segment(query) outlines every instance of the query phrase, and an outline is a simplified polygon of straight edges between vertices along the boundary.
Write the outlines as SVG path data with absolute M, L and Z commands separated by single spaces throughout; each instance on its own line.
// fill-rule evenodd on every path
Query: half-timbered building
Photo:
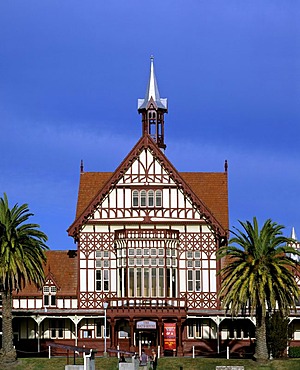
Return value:
M 217 295 L 220 284 L 219 272 L 222 263 L 216 259 L 216 250 L 227 241 L 229 224 L 228 211 L 228 177 L 226 160 L 223 172 L 179 172 L 165 154 L 166 147 L 164 130 L 165 116 L 168 110 L 167 99 L 161 99 L 154 71 L 153 58 L 151 58 L 150 75 L 145 97 L 138 100 L 138 111 L 141 116 L 142 136 L 114 172 L 85 172 L 82 163 L 75 220 L 69 228 L 67 233 L 76 241 L 77 249 L 73 251 L 47 251 L 46 281 L 42 290 L 29 286 L 14 296 L 13 307 L 15 340 L 18 350 L 40 351 L 51 342 L 89 346 L 103 352 L 106 343 L 108 349 L 118 349 L 134 351 L 157 349 L 163 354 L 190 355 L 194 350 L 196 354 L 218 354 L 229 345 L 232 352 L 244 345 L 246 353 L 252 350 L 254 335 L 254 324 L 250 318 L 242 315 L 234 319 L 221 310 Z M 295 328 L 300 328 L 298 320 L 295 316 Z

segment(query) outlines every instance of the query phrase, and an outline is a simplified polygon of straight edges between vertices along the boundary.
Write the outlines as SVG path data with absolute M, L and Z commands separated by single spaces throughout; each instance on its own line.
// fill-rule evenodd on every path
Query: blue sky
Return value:
M 223 171 L 225 158 L 229 164 L 229 190 L 230 226 L 236 225 L 238 219 L 247 220 L 256 215 L 261 222 L 269 218 L 285 226 L 288 236 L 293 225 L 300 236 L 300 142 L 300 4 L 298 0 L 235 0 L 154 0 L 150 1 L 138 0 L 83 1 L 69 0 L 18 0 L 0 2 L 0 194 L 7 193 L 11 203 L 28 203 L 34 219 L 48 235 L 50 249 L 63 249 L 76 247 L 65 231 L 74 219 L 79 179 L 80 159 L 84 160 L 85 171 L 113 171 L 141 136 L 141 118 L 137 112 L 137 99 L 144 97 L 149 74 L 150 54 L 155 56 L 155 69 L 161 96 L 168 98 L 169 112 L 166 118 L 166 154 L 179 171 Z

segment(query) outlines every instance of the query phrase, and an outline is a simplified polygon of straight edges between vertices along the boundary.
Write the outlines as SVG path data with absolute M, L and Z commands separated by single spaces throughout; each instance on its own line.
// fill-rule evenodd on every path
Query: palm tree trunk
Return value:
M 2 300 L 2 347 L 0 359 L 2 363 L 10 364 L 16 362 L 16 351 L 13 345 L 13 340 L 12 317 L 12 296 L 11 292 L 1 292 Z
M 266 331 L 266 318 L 263 312 L 261 307 L 256 308 L 256 343 L 255 354 L 254 356 L 258 362 L 265 362 L 269 359 L 267 346 Z

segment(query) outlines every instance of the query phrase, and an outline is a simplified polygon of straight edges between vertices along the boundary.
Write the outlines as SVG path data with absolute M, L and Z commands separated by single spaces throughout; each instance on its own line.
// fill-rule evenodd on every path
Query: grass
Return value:
M 291 359 L 273 360 L 264 365 L 260 365 L 251 360 L 243 360 L 239 359 L 235 360 L 217 359 L 211 359 L 198 358 L 194 359 L 190 358 L 175 358 L 159 358 L 157 370 L 179 370 L 181 366 L 185 370 L 215 370 L 216 366 L 235 365 L 243 365 L 245 370 L 300 370 L 300 359 Z M 10 366 L 9 370 L 63 370 L 67 362 L 66 358 L 54 358 L 50 359 L 44 358 L 23 358 L 18 360 L 18 364 L 12 368 Z M 116 370 L 118 362 L 116 358 L 96 358 L 96 370 Z M 76 364 L 82 363 L 82 359 L 76 359 Z M 3 368 L 0 363 L 0 369 L 8 370 L 8 368 Z M 74 360 L 70 359 L 69 363 L 72 364 Z

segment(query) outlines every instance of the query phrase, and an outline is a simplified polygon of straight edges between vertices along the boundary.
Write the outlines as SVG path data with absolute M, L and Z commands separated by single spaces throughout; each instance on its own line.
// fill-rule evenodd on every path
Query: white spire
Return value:
M 295 240 L 297 240 L 297 237 L 295 232 L 295 228 L 293 227 L 292 226 L 291 238 Z
M 158 107 L 167 111 L 167 99 L 165 98 L 160 98 L 160 96 L 157 82 L 154 70 L 154 58 L 152 55 L 150 58 L 150 74 L 147 88 L 146 92 L 145 97 L 144 99 L 138 99 L 138 110 L 146 108 L 148 103 L 151 99 L 152 98 Z

